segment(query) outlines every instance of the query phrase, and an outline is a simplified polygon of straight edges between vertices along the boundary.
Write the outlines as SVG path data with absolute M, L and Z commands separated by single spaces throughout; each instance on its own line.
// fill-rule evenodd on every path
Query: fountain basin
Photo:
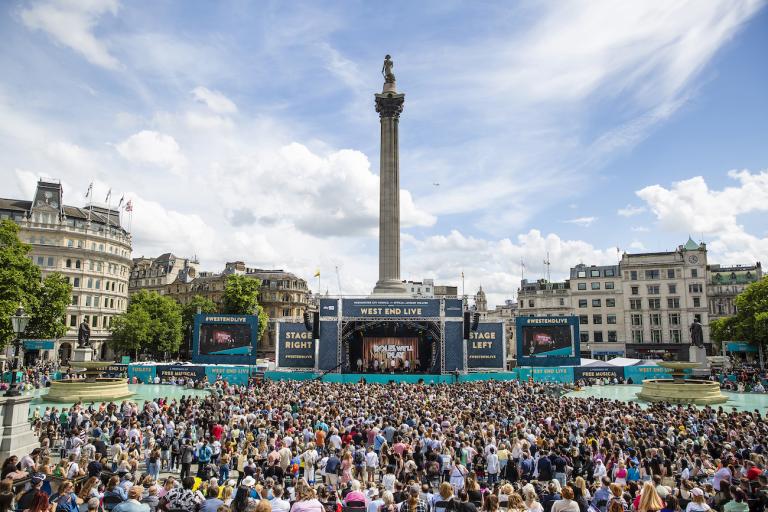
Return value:
M 662 402 L 701 405 L 712 405 L 725 403 L 728 399 L 721 391 L 719 383 L 707 380 L 686 378 L 685 371 L 695 369 L 702 365 L 698 362 L 676 362 L 659 362 L 658 365 L 672 370 L 672 379 L 648 379 L 643 381 L 641 391 L 636 395 L 639 399 L 649 402 Z
M 67 379 L 56 381 L 52 381 L 46 400 L 56 402 L 64 402 L 73 403 L 79 401 L 114 401 L 132 396 L 133 392 L 128 389 L 127 379 L 117 378 L 104 378 L 98 377 L 94 381 L 82 379 Z
M 679 403 L 699 405 L 712 405 L 725 403 L 729 398 L 722 394 L 719 383 L 705 380 L 687 379 L 683 382 L 667 379 L 648 379 L 643 381 L 641 391 L 636 394 L 639 399 L 649 402 L 660 402 Z

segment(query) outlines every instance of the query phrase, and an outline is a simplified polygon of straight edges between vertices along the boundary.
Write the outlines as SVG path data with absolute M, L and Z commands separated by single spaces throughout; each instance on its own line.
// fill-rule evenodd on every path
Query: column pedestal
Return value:
M 689 361 L 700 363 L 700 366 L 692 370 L 693 376 L 699 378 L 707 378 L 711 375 L 710 369 L 710 365 L 706 355 L 706 349 L 703 347 L 698 347 L 692 344 L 689 348 Z
M 8 456 L 16 455 L 20 458 L 40 446 L 39 441 L 31 429 L 29 421 L 29 404 L 34 397 L 29 395 L 16 397 L 0 397 L 0 409 L 2 413 L 2 425 L 0 429 L 0 460 L 5 460 Z

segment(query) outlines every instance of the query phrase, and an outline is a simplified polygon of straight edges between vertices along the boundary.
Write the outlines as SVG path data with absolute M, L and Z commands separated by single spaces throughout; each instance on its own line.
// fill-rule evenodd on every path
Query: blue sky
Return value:
M 544 257 L 549 251 L 553 276 L 561 279 L 574 264 L 615 262 L 617 251 L 670 250 L 691 236 L 708 242 L 711 263 L 750 263 L 768 256 L 768 154 L 768 71 L 763 63 L 768 41 L 768 12 L 761 1 L 655 2 L 335 2 L 121 2 L 114 0 L 5 2 L 0 8 L 0 30 L 6 43 L 0 49 L 0 196 L 28 198 L 39 176 L 62 179 L 67 204 L 80 204 L 91 180 L 100 198 L 110 189 L 133 200 L 134 255 L 197 254 L 207 269 L 218 270 L 226 260 L 242 259 L 252 266 L 287 268 L 309 279 L 318 266 L 323 274 L 322 290 L 339 291 L 333 268 L 339 267 L 343 292 L 365 294 L 375 281 L 377 244 L 378 121 L 372 95 L 382 87 L 381 62 L 385 53 L 393 54 L 399 89 L 407 94 L 401 122 L 401 198 L 403 214 L 403 277 L 455 284 L 464 270 L 468 292 L 483 284 L 492 304 L 514 296 L 525 263 L 527 278 L 542 277 Z

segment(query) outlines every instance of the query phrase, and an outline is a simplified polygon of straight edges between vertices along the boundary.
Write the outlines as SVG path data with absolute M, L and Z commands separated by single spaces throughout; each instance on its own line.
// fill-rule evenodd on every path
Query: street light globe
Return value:
M 15 315 L 11 316 L 12 325 L 13 329 L 16 334 L 20 336 L 25 331 L 30 319 L 29 315 L 26 315 L 24 310 L 22 306 L 20 305 L 17 310 Z

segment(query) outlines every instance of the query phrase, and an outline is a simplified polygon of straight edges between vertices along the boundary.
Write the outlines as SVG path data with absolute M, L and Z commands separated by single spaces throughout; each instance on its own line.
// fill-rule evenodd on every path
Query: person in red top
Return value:
M 750 460 L 745 461 L 745 465 L 747 469 L 746 474 L 746 478 L 751 481 L 757 481 L 762 474 L 764 470 L 756 464 Z
M 217 423 L 212 428 L 212 434 L 216 440 L 220 441 L 222 437 L 224 430 L 223 426 Z

